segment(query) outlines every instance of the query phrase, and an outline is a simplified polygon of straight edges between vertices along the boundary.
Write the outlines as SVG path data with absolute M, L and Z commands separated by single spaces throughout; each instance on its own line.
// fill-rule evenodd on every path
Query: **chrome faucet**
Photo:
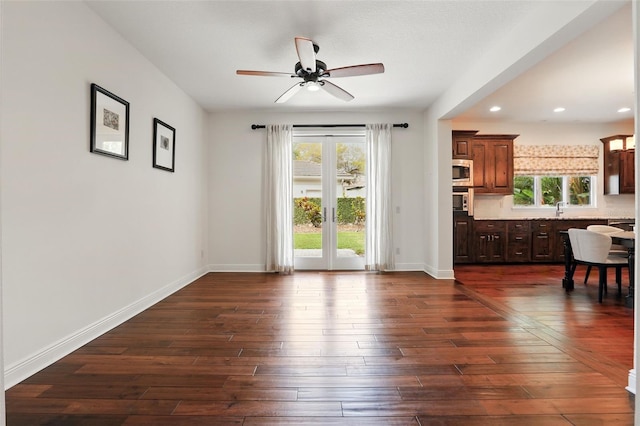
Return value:
M 556 210 L 555 215 L 557 219 L 561 214 L 565 213 L 559 208 L 565 203 L 562 201 L 560 201 L 556 203 Z

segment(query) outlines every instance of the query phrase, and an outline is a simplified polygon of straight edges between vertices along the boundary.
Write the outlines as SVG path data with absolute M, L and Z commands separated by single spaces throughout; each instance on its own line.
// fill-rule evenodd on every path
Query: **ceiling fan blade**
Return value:
M 320 84 L 323 89 L 330 94 L 344 101 L 351 101 L 355 97 L 343 89 L 336 85 L 326 80 L 321 80 Z
M 240 75 L 261 76 L 277 76 L 298 77 L 295 75 L 290 73 L 282 72 L 257 71 L 249 70 L 238 70 L 237 69 L 236 74 Z
M 314 46 L 313 41 L 307 38 L 301 37 L 295 37 L 295 42 L 297 54 L 299 58 L 301 65 L 303 69 L 310 73 L 316 72 L 316 59 Z
M 381 63 L 376 63 L 372 64 L 367 64 L 351 66 L 344 67 L 327 70 L 323 76 L 328 77 L 345 77 L 365 75 L 384 73 L 384 65 Z
M 275 103 L 283 103 L 287 101 L 301 89 L 304 83 L 296 83 L 296 84 L 283 93 L 278 99 L 276 99 Z

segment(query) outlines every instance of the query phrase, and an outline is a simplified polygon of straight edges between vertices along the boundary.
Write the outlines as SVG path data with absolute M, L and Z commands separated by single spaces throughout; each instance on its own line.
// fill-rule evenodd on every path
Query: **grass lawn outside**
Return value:
M 359 255 L 364 254 L 365 238 L 365 232 L 338 232 L 337 235 L 338 245 L 337 249 L 352 249 Z M 322 234 L 320 233 L 294 233 L 294 249 L 320 249 Z

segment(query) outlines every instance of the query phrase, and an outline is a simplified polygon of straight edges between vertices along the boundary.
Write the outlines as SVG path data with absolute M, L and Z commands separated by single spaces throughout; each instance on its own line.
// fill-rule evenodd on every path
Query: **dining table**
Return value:
M 625 298 L 625 305 L 630 308 L 634 308 L 634 292 L 635 270 L 635 237 L 636 235 L 634 231 L 624 231 L 610 235 L 612 239 L 612 243 L 622 245 L 628 249 L 629 281 L 628 292 Z M 573 276 L 574 272 L 573 263 L 573 254 L 569 237 L 567 230 L 559 231 L 563 241 L 565 268 L 565 273 L 561 283 L 566 292 L 570 292 L 574 290 L 574 283 Z

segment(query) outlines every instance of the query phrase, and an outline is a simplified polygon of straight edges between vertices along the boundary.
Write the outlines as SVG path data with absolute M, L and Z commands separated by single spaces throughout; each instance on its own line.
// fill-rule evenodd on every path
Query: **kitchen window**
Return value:
M 564 206 L 581 207 L 595 207 L 594 189 L 595 176 L 534 176 L 518 175 L 514 177 L 514 206 L 519 207 L 551 207 L 555 208 L 558 202 L 562 202 Z
M 555 207 L 560 202 L 563 206 L 578 207 L 595 207 L 596 177 L 598 173 L 599 145 L 521 145 L 514 145 L 514 207 L 538 207 L 542 208 Z

